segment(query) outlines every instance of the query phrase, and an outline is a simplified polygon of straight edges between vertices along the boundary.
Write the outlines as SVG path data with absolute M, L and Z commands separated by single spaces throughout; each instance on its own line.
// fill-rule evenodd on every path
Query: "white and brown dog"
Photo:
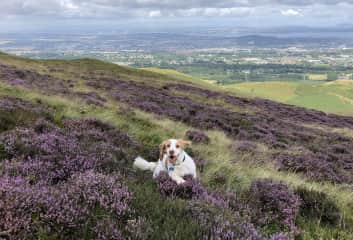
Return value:
M 166 171 L 169 175 L 177 184 L 181 184 L 186 181 L 182 178 L 187 175 L 191 175 L 196 179 L 196 166 L 194 161 L 184 150 L 187 146 L 191 145 L 191 142 L 179 139 L 170 139 L 165 141 L 160 145 L 160 149 L 159 158 L 158 162 L 149 162 L 141 157 L 136 158 L 133 164 L 134 167 L 143 170 L 149 170 L 153 172 L 153 178 L 155 178 L 159 175 L 161 171 Z

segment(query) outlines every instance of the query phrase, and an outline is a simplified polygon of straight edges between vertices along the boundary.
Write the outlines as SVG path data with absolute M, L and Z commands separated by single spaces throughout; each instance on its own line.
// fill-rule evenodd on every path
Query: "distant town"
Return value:
M 145 68 L 152 68 L 173 69 L 197 77 L 218 82 L 223 84 L 246 81 L 300 81 L 313 80 L 330 81 L 340 79 L 352 79 L 353 71 L 353 45 L 349 39 L 332 39 L 328 42 L 324 39 L 300 38 L 283 38 L 256 36 L 236 37 L 229 38 L 213 36 L 213 37 L 181 35 L 170 36 L 170 34 L 123 34 L 121 35 L 100 35 L 96 36 L 88 35 L 35 35 L 25 41 L 18 35 L 0 35 L 0 50 L 9 53 L 21 56 L 36 58 L 56 59 L 95 58 L 121 65 Z M 194 41 L 197 37 L 199 41 Z

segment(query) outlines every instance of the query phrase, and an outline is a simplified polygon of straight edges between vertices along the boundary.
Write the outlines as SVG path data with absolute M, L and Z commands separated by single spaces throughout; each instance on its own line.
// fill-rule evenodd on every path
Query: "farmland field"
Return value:
M 353 115 L 353 80 L 338 80 L 333 82 L 325 83 L 279 82 L 265 82 L 243 83 L 227 85 L 223 87 L 230 91 L 245 94 L 254 97 L 260 97 L 308 108 L 320 110 L 326 112 L 330 112 L 340 114 L 346 114 Z

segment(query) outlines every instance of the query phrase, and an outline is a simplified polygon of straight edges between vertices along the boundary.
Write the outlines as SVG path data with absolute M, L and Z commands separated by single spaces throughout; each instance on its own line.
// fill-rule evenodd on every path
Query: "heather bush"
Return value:
M 50 116 L 47 110 L 44 106 L 34 106 L 21 100 L 16 98 L 4 97 L 0 97 L 0 133 L 6 131 L 10 130 L 18 126 L 30 125 L 34 122 L 39 118 L 49 118 Z
M 186 138 L 190 140 L 195 143 L 208 143 L 210 140 L 208 136 L 202 132 L 198 131 L 194 131 L 190 130 L 186 132 Z
M 88 171 L 88 172 L 73 175 L 67 182 L 54 186 L 47 185 L 44 181 L 36 184 L 30 184 L 28 178 L 16 177 L 0 177 L 0 229 L 3 229 L 16 239 L 29 238 L 36 238 L 40 231 L 45 231 L 47 235 L 56 234 L 60 234 L 61 239 L 73 239 L 84 234 L 89 234 L 94 235 L 99 239 L 106 239 L 101 236 L 111 236 L 115 239 L 120 239 L 119 226 L 117 223 L 124 220 L 124 216 L 129 212 L 128 204 L 131 198 L 131 193 L 120 182 L 118 178 Z M 91 229 L 87 229 L 87 226 L 91 221 L 93 225 Z M 100 211 L 104 219 L 99 215 L 95 215 L 96 211 Z
M 221 188 L 225 186 L 227 182 L 228 178 L 226 177 L 229 176 L 229 169 L 225 167 L 222 167 L 222 168 L 218 170 L 211 175 L 210 183 L 209 184 L 214 188 Z
M 297 228 L 295 224 L 295 220 L 298 214 L 300 205 L 300 199 L 285 183 L 279 182 L 269 179 L 260 179 L 252 182 L 249 192 L 249 204 L 254 207 L 252 213 L 252 221 L 257 224 L 266 228 L 279 226 L 280 230 L 288 230 L 292 235 L 297 233 Z
M 250 223 L 241 217 L 238 213 L 234 212 L 228 212 L 228 210 L 223 208 L 216 207 L 210 204 L 205 203 L 201 201 L 189 201 L 188 204 L 188 210 L 193 218 L 197 221 L 200 226 L 201 230 L 199 234 L 199 239 L 208 239 L 227 240 L 244 239 L 260 240 L 265 239 L 259 231 Z
M 20 86 L 33 89 L 35 88 L 46 93 L 50 92 L 51 93 L 59 93 L 66 94 L 70 92 L 66 82 L 62 79 L 56 78 L 48 75 L 40 74 L 34 71 L 30 70 L 25 70 L 19 69 L 15 67 L 6 65 L 0 65 L 0 78 L 5 80 L 8 83 L 12 85 Z
M 11 239 L 36 239 L 40 236 L 45 238 L 66 239 L 123 239 L 124 226 L 131 211 L 129 205 L 132 195 L 122 183 L 117 170 L 124 173 L 124 169 L 140 147 L 137 143 L 124 133 L 109 125 L 94 119 L 72 120 L 64 120 L 59 127 L 47 120 L 38 117 L 33 119 L 33 124 L 10 129 L 0 134 L 0 230 Z M 14 111 L 20 107 L 27 108 L 26 103 L 7 101 L 14 106 L 10 111 Z M 115 171 L 114 176 L 106 173 Z
M 254 152 L 256 149 L 257 148 L 257 144 L 255 142 L 249 141 L 237 141 L 230 147 L 234 150 L 242 152 Z
M 7 157 L 7 156 L 4 145 L 2 144 L 0 144 L 0 162 Z
M 296 234 L 297 229 L 294 222 L 299 206 L 299 200 L 296 195 L 288 189 L 287 185 L 280 183 L 271 183 L 269 187 L 269 183 L 264 184 L 268 186 L 259 194 L 259 190 L 255 190 L 255 184 L 253 184 L 251 193 L 256 193 L 252 197 L 260 200 L 247 205 L 238 198 L 232 193 L 225 193 L 217 191 L 209 191 L 198 182 L 189 177 L 186 177 L 186 183 L 178 185 L 168 177 L 167 173 L 162 173 L 157 179 L 158 188 L 161 194 L 166 197 L 187 199 L 187 212 L 199 225 L 201 229 L 198 238 L 203 239 L 267 239 L 251 222 L 251 216 L 254 217 L 253 222 L 263 227 L 267 224 L 279 224 L 282 229 L 271 229 L 265 232 L 271 233 L 282 230 L 288 230 L 292 235 Z M 269 239 L 290 240 L 289 236 L 285 233 L 279 232 L 269 237 Z M 268 196 L 260 196 L 265 194 L 267 189 L 272 191 Z M 255 221 L 254 219 L 262 217 L 262 222 Z
M 299 195 L 302 201 L 300 208 L 300 215 L 304 217 L 316 220 L 323 224 L 334 225 L 338 225 L 342 217 L 339 209 L 334 201 L 328 198 L 328 196 L 323 192 L 319 192 L 312 189 L 302 188 L 298 188 L 295 192 Z
M 284 152 L 277 155 L 276 159 L 278 166 L 278 171 L 284 170 L 291 171 L 297 173 L 302 173 L 306 176 L 311 179 L 318 180 L 326 180 L 334 182 L 343 182 L 344 177 L 339 174 L 334 163 L 332 163 L 326 155 L 318 153 L 315 154 L 311 152 L 300 154 L 292 154 Z
M 101 97 L 98 93 L 94 92 L 76 92 L 75 94 L 79 97 L 83 99 L 86 103 L 86 104 L 90 105 L 94 105 L 102 107 L 108 101 L 105 98 Z
M 289 236 L 287 234 L 283 233 L 279 233 L 272 235 L 270 239 L 271 240 L 290 240 Z
M 122 172 L 134 155 L 139 147 L 137 143 L 124 133 L 119 131 L 108 125 L 94 119 L 85 119 L 83 120 L 66 120 L 62 129 L 55 126 L 51 123 L 43 120 L 39 120 L 34 124 L 33 129 L 27 128 L 17 128 L 0 136 L 0 144 L 4 146 L 5 153 L 9 161 L 4 167 L 4 171 L 8 173 L 24 176 L 33 175 L 36 181 L 44 180 L 53 183 L 64 181 L 70 177 L 73 173 L 92 169 L 110 171 L 119 168 Z
M 203 171 L 204 173 L 205 167 L 206 167 L 208 163 L 207 161 L 203 159 L 198 156 L 196 156 L 192 158 L 194 159 L 194 160 L 198 170 L 202 173 Z
M 146 218 L 140 217 L 135 218 L 137 219 L 132 219 L 128 220 L 127 224 L 125 227 L 125 229 L 133 239 L 137 239 L 142 240 L 150 239 L 150 235 L 152 234 L 154 230 L 150 223 Z
M 185 199 L 198 199 L 202 197 L 206 192 L 206 190 L 199 182 L 195 180 L 190 176 L 184 177 L 188 180 L 183 184 L 179 184 L 181 185 L 176 184 L 176 182 L 171 179 L 166 172 L 161 172 L 161 174 L 156 179 L 160 193 L 164 196 L 175 197 L 173 198 L 177 197 Z

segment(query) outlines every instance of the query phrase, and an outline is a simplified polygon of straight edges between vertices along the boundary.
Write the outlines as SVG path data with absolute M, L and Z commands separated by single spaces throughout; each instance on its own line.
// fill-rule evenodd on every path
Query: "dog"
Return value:
M 185 152 L 185 148 L 191 145 L 190 141 L 179 139 L 169 139 L 160 144 L 159 154 L 159 158 L 158 162 L 149 162 L 139 156 L 134 160 L 133 167 L 144 171 L 148 170 L 153 172 L 153 178 L 157 178 L 161 171 L 166 171 L 173 181 L 175 181 L 178 185 L 183 183 L 186 181 L 182 178 L 187 175 L 190 175 L 196 178 L 196 165 L 193 159 Z

